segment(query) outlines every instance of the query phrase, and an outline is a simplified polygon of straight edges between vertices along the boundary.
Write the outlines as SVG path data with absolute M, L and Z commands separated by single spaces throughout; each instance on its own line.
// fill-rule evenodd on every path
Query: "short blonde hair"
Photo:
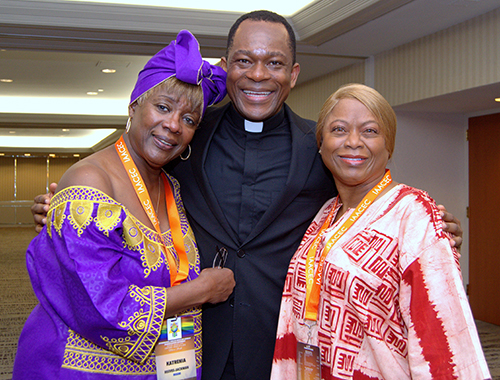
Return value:
M 153 94 L 157 91 L 161 89 L 173 94 L 185 96 L 190 103 L 194 110 L 199 109 L 201 117 L 203 110 L 203 91 L 201 86 L 190 84 L 177 79 L 175 76 L 171 76 L 150 89 L 137 98 L 135 102 L 140 105 Z
M 316 130 L 316 137 L 319 148 L 322 142 L 322 135 L 326 118 L 341 99 L 354 99 L 360 102 L 373 114 L 380 126 L 384 134 L 387 149 L 389 153 L 389 159 L 392 155 L 394 150 L 397 125 L 397 119 L 394 111 L 385 98 L 378 92 L 372 88 L 361 84 L 354 83 L 348 84 L 342 86 L 326 100 L 320 112 Z

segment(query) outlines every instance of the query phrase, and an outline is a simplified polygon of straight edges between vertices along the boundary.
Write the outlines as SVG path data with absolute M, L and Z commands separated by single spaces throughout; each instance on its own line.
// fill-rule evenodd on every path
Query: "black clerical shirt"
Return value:
M 245 131 L 245 120 L 231 105 L 225 114 L 212 140 L 205 165 L 209 180 L 221 208 L 230 224 L 242 243 L 280 192 L 284 189 L 289 171 L 291 156 L 291 131 L 283 107 L 280 112 L 264 122 L 262 133 L 258 133 Z

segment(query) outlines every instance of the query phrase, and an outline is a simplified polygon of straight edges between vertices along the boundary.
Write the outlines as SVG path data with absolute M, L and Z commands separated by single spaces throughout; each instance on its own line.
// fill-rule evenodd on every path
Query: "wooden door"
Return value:
M 469 300 L 475 318 L 484 321 L 500 325 L 500 114 L 469 118 L 469 279 Z

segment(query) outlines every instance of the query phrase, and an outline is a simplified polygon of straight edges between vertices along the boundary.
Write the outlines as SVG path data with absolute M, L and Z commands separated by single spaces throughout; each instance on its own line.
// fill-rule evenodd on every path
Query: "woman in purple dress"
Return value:
M 51 202 L 46 228 L 30 244 L 27 254 L 27 265 L 34 291 L 40 302 L 30 315 L 21 334 L 13 372 L 13 379 L 155 379 L 173 376 L 177 379 L 199 378 L 201 373 L 201 305 L 206 302 L 215 303 L 226 300 L 234 286 L 233 274 L 229 269 L 213 268 L 200 271 L 200 262 L 194 237 L 184 212 L 177 181 L 163 171 L 162 167 L 185 151 L 184 158 L 190 154 L 189 144 L 206 108 L 225 97 L 225 71 L 202 60 L 197 40 L 187 31 L 181 31 L 175 41 L 155 55 L 140 73 L 130 101 L 127 131 L 117 143 L 78 162 L 65 173 Z

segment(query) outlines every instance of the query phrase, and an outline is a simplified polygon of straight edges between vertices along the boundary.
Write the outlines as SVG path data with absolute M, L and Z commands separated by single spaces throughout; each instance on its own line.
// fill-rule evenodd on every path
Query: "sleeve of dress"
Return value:
M 463 286 L 458 260 L 458 252 L 451 249 L 446 235 L 442 230 L 439 212 L 431 198 L 424 192 L 415 192 L 413 201 L 407 204 L 402 214 L 399 234 L 400 262 L 402 277 L 400 288 L 400 308 L 403 320 L 408 330 L 408 353 L 412 379 L 428 378 L 487 379 L 489 375 L 473 318 Z
M 152 351 L 159 336 L 166 308 L 166 288 L 161 286 L 137 285 L 144 278 L 145 244 L 154 245 L 154 241 L 146 242 L 140 237 L 141 231 L 132 223 L 124 208 L 106 195 L 92 188 L 72 187 L 54 196 L 47 219 L 47 228 L 31 243 L 27 253 L 27 264 L 34 290 L 43 307 L 56 315 L 72 330 L 94 343 L 133 361 L 142 363 Z M 158 245 L 148 251 L 160 250 Z

